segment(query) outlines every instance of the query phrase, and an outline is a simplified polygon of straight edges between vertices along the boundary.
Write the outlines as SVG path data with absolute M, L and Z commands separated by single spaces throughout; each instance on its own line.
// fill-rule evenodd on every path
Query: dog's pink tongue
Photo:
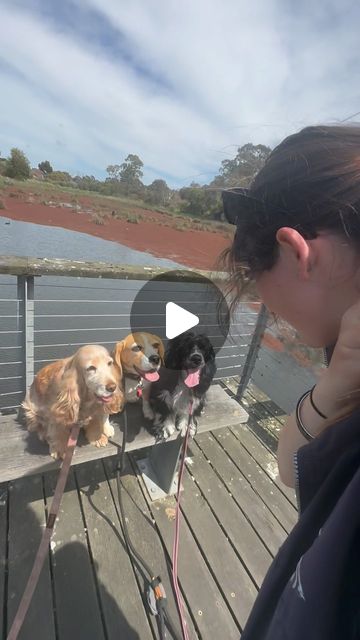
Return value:
M 158 378 L 160 377 L 157 371 L 153 372 L 148 372 L 144 373 L 144 377 L 147 381 L 151 382 L 155 382 L 160 379 Z
M 200 369 L 190 372 L 188 372 L 188 374 L 184 381 L 186 385 L 186 386 L 191 387 L 189 388 L 194 387 L 198 385 L 200 380 Z

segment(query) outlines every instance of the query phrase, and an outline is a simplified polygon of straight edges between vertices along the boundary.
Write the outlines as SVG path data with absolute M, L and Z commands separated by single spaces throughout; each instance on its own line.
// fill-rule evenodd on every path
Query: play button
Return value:
M 229 315 L 226 300 L 219 287 L 211 280 L 195 272 L 184 269 L 165 272 L 156 276 L 145 283 L 136 293 L 131 306 L 130 319 L 131 332 L 147 332 L 159 336 L 166 346 L 167 341 L 191 330 L 194 334 L 205 334 L 209 339 L 216 353 L 222 348 L 227 338 L 229 330 Z M 130 285 L 129 292 L 130 296 L 136 285 Z
M 168 302 L 166 305 L 166 337 L 170 339 L 174 338 L 199 324 L 199 317 L 173 302 Z

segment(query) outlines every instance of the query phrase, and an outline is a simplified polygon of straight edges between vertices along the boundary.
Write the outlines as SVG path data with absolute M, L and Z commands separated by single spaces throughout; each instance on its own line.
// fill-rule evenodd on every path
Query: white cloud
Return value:
M 118 0 L 78 0 L 77 5 L 85 10 L 95 9 L 112 24 L 112 35 L 118 29 L 120 42 L 126 43 L 127 58 L 95 45 L 90 36 L 87 41 L 48 20 L 39 11 L 30 12 L 8 1 L 2 3 L 0 30 L 0 58 L 17 72 L 0 71 L 2 100 L 0 119 L 0 148 L 3 152 L 15 144 L 26 150 L 34 163 L 47 157 L 59 168 L 98 174 L 110 163 L 121 162 L 128 153 L 138 153 L 145 163 L 145 181 L 164 173 L 174 185 L 198 174 L 215 173 L 222 159 L 233 155 L 236 145 L 251 141 L 272 144 L 304 124 L 342 118 L 360 109 L 358 36 L 357 24 L 348 7 L 339 12 L 333 0 L 303 5 L 290 15 L 281 0 L 213 0 L 181 1 L 135 0 L 119 5 Z

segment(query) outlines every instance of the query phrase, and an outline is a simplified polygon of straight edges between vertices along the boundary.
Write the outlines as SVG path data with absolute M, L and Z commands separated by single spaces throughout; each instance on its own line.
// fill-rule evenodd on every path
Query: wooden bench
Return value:
M 177 433 L 165 443 L 155 443 L 155 439 L 146 429 L 140 404 L 127 404 L 128 428 L 126 451 L 131 452 L 150 447 L 148 456 L 137 463 L 147 484 L 151 497 L 156 498 L 176 492 L 176 472 L 182 441 Z M 47 444 L 40 442 L 36 433 L 29 433 L 16 415 L 0 416 L 0 482 L 11 480 L 21 477 L 42 473 L 59 467 L 60 463 L 51 458 Z M 199 420 L 198 432 L 200 433 L 243 423 L 247 421 L 248 415 L 236 400 L 231 398 L 219 384 L 213 384 L 208 393 L 208 400 L 204 413 Z M 88 461 L 113 456 L 117 453 L 117 447 L 109 443 L 105 448 L 97 448 L 87 443 L 81 433 L 72 464 L 78 464 Z M 114 441 L 121 444 L 124 418 L 121 413 L 119 416 L 112 416 L 111 421 L 115 429 Z
M 47 445 L 40 442 L 35 434 L 29 434 L 15 415 L 38 370 L 46 364 L 73 354 L 82 344 L 101 343 L 111 351 L 116 343 L 131 331 L 129 320 L 134 301 L 143 284 L 159 275 L 167 276 L 163 281 L 153 281 L 146 317 L 141 318 L 145 330 L 152 330 L 157 333 L 163 329 L 164 318 L 159 309 L 159 303 L 168 300 L 175 290 L 188 309 L 199 317 L 201 326 L 207 327 L 214 347 L 219 347 L 217 354 L 217 371 L 209 395 L 207 408 L 199 421 L 199 432 L 237 425 L 247 421 L 247 415 L 238 402 L 230 397 L 222 386 L 222 381 L 236 375 L 240 377 L 237 398 L 246 386 L 255 362 L 265 324 L 265 316 L 246 304 L 234 316 L 229 334 L 224 342 L 203 305 L 207 288 L 204 277 L 220 284 L 228 279 L 226 274 L 182 270 L 175 271 L 143 266 L 111 265 L 105 263 L 87 263 L 58 260 L 0 256 L 0 330 L 2 341 L 0 350 L 0 482 L 40 473 L 60 467 L 49 455 Z M 149 448 L 147 459 L 138 462 L 144 478 L 148 479 L 152 497 L 166 494 L 176 491 L 176 473 L 182 442 L 178 434 L 165 443 L 155 444 L 155 440 L 147 431 L 140 405 L 128 405 L 128 427 L 127 452 Z M 115 455 L 118 447 L 110 444 L 104 448 L 97 448 L 86 443 L 81 433 L 73 464 Z M 114 442 L 122 443 L 123 416 L 112 418 L 115 428 Z

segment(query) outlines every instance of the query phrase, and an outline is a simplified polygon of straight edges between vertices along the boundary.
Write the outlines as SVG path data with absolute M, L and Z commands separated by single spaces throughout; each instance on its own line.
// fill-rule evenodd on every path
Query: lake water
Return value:
M 145 265 L 174 268 L 182 266 L 173 261 L 155 257 L 149 253 L 138 251 L 121 244 L 105 240 L 86 234 L 65 229 L 12 220 L 0 216 L 0 255 L 26 256 L 40 258 L 60 258 L 72 260 L 98 261 L 121 264 Z

